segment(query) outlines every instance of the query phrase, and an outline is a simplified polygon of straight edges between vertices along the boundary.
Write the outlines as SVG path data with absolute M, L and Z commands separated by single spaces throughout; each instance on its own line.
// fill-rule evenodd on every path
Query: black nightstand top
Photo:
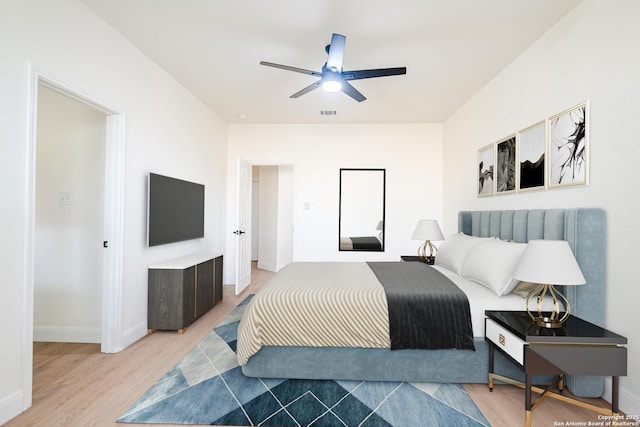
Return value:
M 433 265 L 435 260 L 435 256 L 433 257 L 426 257 L 426 259 L 421 258 L 420 256 L 408 255 L 403 255 L 402 257 L 401 255 L 401 260 L 407 262 L 422 262 L 431 265 Z
M 558 328 L 554 329 L 537 327 L 533 322 L 526 311 L 498 311 L 486 310 L 485 315 L 498 323 L 520 338 L 530 343 L 559 343 L 592 344 L 627 344 L 627 338 L 619 335 L 572 315 L 567 319 L 562 328 Z

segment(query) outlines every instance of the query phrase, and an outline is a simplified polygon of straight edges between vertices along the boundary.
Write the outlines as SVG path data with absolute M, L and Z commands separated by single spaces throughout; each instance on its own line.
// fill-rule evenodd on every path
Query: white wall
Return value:
M 0 105 L 0 198 L 5 201 L 0 206 L 0 330 L 3 349 L 0 353 L 0 424 L 31 404 L 31 319 L 24 316 L 31 311 L 32 298 L 28 267 L 30 243 L 27 239 L 29 212 L 28 166 L 30 162 L 28 120 L 30 104 L 30 64 L 63 83 L 126 114 L 125 216 L 124 267 L 123 275 L 124 289 L 119 346 L 123 347 L 146 334 L 147 265 L 198 251 L 223 251 L 225 244 L 224 224 L 226 141 L 226 126 L 220 118 L 92 12 L 79 0 L 22 1 L 0 0 L 0 91 L 2 98 Z M 150 248 L 145 246 L 146 212 L 146 178 L 149 171 L 206 184 L 206 219 L 204 239 Z
M 258 248 L 256 250 L 258 262 L 258 268 L 276 272 L 292 261 L 293 247 L 293 196 L 292 167 L 287 165 L 277 166 L 253 166 L 254 176 L 253 199 L 256 206 L 252 205 L 253 214 L 252 223 L 252 240 L 256 239 Z M 256 198 L 256 190 L 260 192 Z
M 259 227 L 259 211 L 260 203 L 259 205 L 260 185 L 260 168 L 256 166 L 253 166 L 252 171 L 252 208 L 251 237 L 251 257 L 252 261 L 257 261 L 259 256 L 259 239 L 258 239 L 260 230 Z
M 277 223 L 278 235 L 276 272 L 293 261 L 294 246 L 293 237 L 294 230 L 293 221 L 294 207 L 293 202 L 294 168 L 290 165 L 280 165 L 278 168 L 278 212 Z
M 233 230 L 236 201 L 236 160 L 239 155 L 255 165 L 291 165 L 293 173 L 293 191 L 294 261 L 400 260 L 400 255 L 415 253 L 420 243 L 410 239 L 419 218 L 442 219 L 442 126 L 438 124 L 375 124 L 325 125 L 230 125 L 227 168 L 228 234 Z M 385 252 L 338 252 L 338 214 L 339 168 L 386 168 L 387 179 Z M 229 238 L 226 253 L 226 283 L 234 283 L 235 241 Z
M 278 166 L 260 166 L 260 175 L 259 216 L 258 231 L 259 235 L 258 240 L 259 250 L 258 267 L 269 271 L 276 271 L 277 261 L 278 233 Z
M 640 111 L 638 101 L 640 90 L 640 27 L 636 24 L 640 11 L 640 2 L 629 0 L 612 3 L 595 0 L 585 0 L 527 50 L 446 121 L 444 128 L 444 187 L 445 191 L 444 232 L 453 232 L 457 226 L 457 211 L 468 209 L 516 209 L 570 207 L 603 207 L 608 216 L 607 266 L 606 327 L 629 338 L 628 376 L 621 379 L 621 409 L 634 415 L 640 412 L 640 332 L 633 320 L 638 312 L 640 264 L 636 263 L 639 253 L 640 229 L 637 219 L 640 213 L 640 192 L 636 183 L 634 159 L 640 158 L 637 124 Z M 590 130 L 590 186 L 482 198 L 476 198 L 477 178 L 476 158 L 478 149 L 503 137 L 586 100 L 590 100 L 591 111 Z
M 36 215 L 34 250 L 34 340 L 52 342 L 101 342 L 102 308 L 102 280 L 104 225 L 104 197 L 106 126 L 106 115 L 81 102 L 41 86 L 38 92 Z M 60 193 L 68 194 L 69 200 L 60 201 Z

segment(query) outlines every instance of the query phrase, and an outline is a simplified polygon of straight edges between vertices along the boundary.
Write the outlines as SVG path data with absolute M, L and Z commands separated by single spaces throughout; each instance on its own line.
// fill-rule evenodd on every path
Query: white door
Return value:
M 252 165 L 245 160 L 239 157 L 237 167 L 237 215 L 236 228 L 234 232 L 236 235 L 236 295 L 243 291 L 251 282 L 251 229 L 252 209 L 251 205 L 252 199 Z

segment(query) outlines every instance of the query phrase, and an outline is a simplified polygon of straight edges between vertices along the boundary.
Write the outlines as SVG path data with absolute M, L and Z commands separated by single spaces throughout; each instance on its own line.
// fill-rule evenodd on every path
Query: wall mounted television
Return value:
M 147 227 L 148 247 L 200 238 L 204 237 L 204 215 L 205 189 L 204 185 L 156 174 L 150 172 L 148 180 L 148 210 Z

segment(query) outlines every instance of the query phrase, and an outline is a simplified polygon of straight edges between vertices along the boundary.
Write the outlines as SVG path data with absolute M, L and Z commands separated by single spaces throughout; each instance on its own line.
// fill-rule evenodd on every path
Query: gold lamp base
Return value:
M 563 322 L 559 320 L 555 320 L 548 316 L 537 316 L 539 317 L 535 317 L 535 322 L 536 326 L 540 327 L 558 329 L 556 328 L 560 328 L 563 326 Z
M 533 322 L 539 327 L 554 329 L 561 328 L 564 322 L 570 315 L 570 304 L 566 297 L 556 290 L 553 285 L 542 284 L 529 293 L 526 300 L 526 309 Z M 553 307 L 550 315 L 543 314 L 542 303 L 547 291 L 548 291 L 552 298 L 553 302 Z M 529 302 L 534 297 L 536 298 L 537 306 L 537 316 L 529 310 Z M 565 311 L 561 317 L 559 306 L 559 298 L 564 303 Z
M 432 244 L 430 240 L 426 240 L 424 244 L 419 247 L 418 251 L 418 255 L 421 261 L 426 263 L 432 265 L 434 264 L 435 258 L 433 254 L 437 248 Z M 429 248 L 429 253 L 427 256 L 427 248 Z

